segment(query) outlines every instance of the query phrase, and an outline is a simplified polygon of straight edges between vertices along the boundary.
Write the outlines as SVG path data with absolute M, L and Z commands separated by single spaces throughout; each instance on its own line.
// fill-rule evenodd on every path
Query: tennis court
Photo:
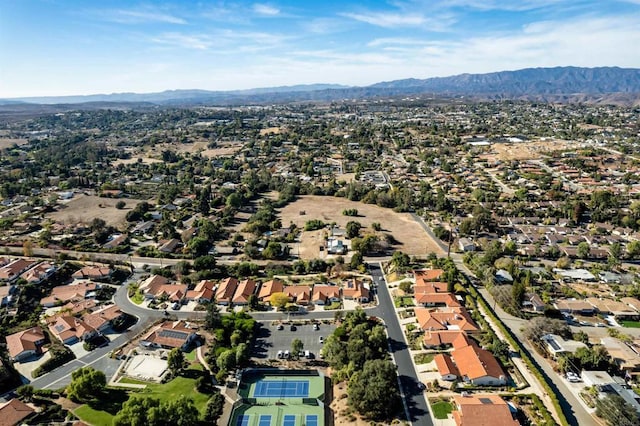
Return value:
M 309 380 L 294 380 L 290 381 L 280 380 L 259 380 L 255 385 L 253 396 L 255 398 L 267 397 L 268 398 L 278 397 L 287 398 L 309 398 Z

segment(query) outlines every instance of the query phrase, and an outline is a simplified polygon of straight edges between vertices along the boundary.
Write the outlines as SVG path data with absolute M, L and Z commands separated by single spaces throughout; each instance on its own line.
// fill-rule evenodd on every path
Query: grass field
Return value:
M 640 321 L 624 320 L 620 320 L 622 321 L 618 321 L 623 327 L 632 328 L 640 328 Z
M 178 377 L 165 384 L 160 384 L 141 382 L 136 382 L 136 384 L 147 384 L 146 388 L 140 391 L 129 391 L 122 389 L 107 388 L 108 394 L 99 400 L 79 407 L 74 412 L 80 419 L 95 426 L 111 426 L 113 422 L 114 417 L 121 408 L 123 403 L 132 395 L 158 399 L 162 402 L 172 401 L 183 395 L 187 395 L 194 400 L 194 404 L 201 414 L 204 413 L 205 407 L 210 395 L 198 392 L 195 388 L 197 379 L 200 375 L 202 371 L 202 366 L 198 365 L 194 365 L 185 372 L 183 376 Z
M 447 419 L 449 414 L 453 411 L 453 407 L 451 403 L 445 401 L 442 401 L 431 404 L 431 408 L 436 419 Z
M 417 354 L 414 358 L 416 364 L 424 364 L 432 362 L 434 358 L 434 354 L 426 353 L 422 353 L 424 354 Z
M 400 307 L 406 307 L 415 306 L 414 301 L 413 303 L 413 298 L 409 296 L 404 296 L 402 297 L 398 297 L 394 298 L 394 303 L 395 307 L 399 308 Z

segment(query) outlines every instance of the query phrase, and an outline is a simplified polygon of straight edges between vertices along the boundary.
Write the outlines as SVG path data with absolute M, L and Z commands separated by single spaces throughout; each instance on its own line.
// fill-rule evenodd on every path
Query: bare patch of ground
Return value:
M 344 198 L 317 196 L 303 196 L 294 202 L 287 205 L 280 212 L 280 216 L 283 227 L 293 223 L 299 228 L 303 228 L 306 222 L 313 219 L 318 219 L 328 224 L 334 222 L 343 229 L 349 221 L 358 221 L 363 227 L 361 234 L 372 232 L 371 225 L 379 222 L 384 233 L 391 234 L 398 243 L 394 248 L 410 255 L 416 255 L 434 252 L 438 254 L 444 254 L 440 248 L 414 219 L 409 213 L 397 213 L 391 210 L 375 205 L 352 201 Z M 310 232 L 303 232 L 301 236 L 300 251 L 300 258 L 313 258 L 319 255 L 319 247 L 324 241 L 324 230 Z M 341 212 L 346 209 L 358 209 L 359 217 L 344 216 Z
M 58 206 L 58 211 L 46 215 L 46 217 L 58 222 L 62 222 L 67 224 L 74 223 L 90 223 L 95 218 L 101 218 L 109 225 L 117 227 L 125 223 L 126 221 L 125 217 L 128 211 L 132 209 L 144 200 L 125 198 L 118 199 L 106 198 L 81 194 L 75 194 L 73 198 L 67 201 L 60 202 Z M 122 209 L 117 209 L 115 206 L 118 201 L 124 201 L 127 205 Z
M 508 143 L 496 143 L 491 145 L 492 153 L 488 156 L 502 161 L 515 160 L 539 159 L 545 156 L 546 152 L 558 150 L 575 149 L 577 146 L 575 142 L 563 140 L 550 140 L 528 142 Z
M 155 158 L 151 158 L 143 156 L 136 156 L 138 157 L 134 157 L 127 159 L 119 159 L 113 162 L 112 164 L 115 168 L 116 167 L 120 164 L 127 165 L 134 164 L 139 162 L 145 164 L 159 163 L 163 161 Z
M 28 143 L 28 139 L 16 138 L 10 138 L 0 137 L 0 149 L 6 149 L 12 147 L 14 144 L 20 146 Z
M 259 133 L 261 137 L 269 134 L 279 134 L 283 132 L 285 130 L 279 127 L 268 127 L 270 128 L 261 129 Z

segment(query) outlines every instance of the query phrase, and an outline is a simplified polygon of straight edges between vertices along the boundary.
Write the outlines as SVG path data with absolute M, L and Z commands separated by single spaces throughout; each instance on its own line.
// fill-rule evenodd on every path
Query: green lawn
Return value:
M 434 354 L 426 353 L 422 353 L 424 354 L 417 354 L 414 358 L 416 364 L 423 364 L 430 363 L 434 358 Z
M 622 321 L 618 321 L 623 327 L 632 328 L 640 328 L 640 321 L 624 320 L 620 320 Z
M 431 408 L 436 419 L 447 419 L 449 414 L 453 411 L 453 405 L 449 402 L 442 401 L 431 404 Z
M 189 352 L 184 354 L 186 360 L 191 362 L 196 361 L 196 349 L 194 349 Z
M 144 301 L 144 297 L 141 291 L 136 291 L 134 295 L 131 298 L 132 302 L 139 305 Z
M 394 304 L 396 308 L 403 307 L 415 306 L 414 301 L 413 303 L 413 298 L 409 296 L 401 296 L 403 297 L 398 297 L 394 298 Z
M 94 426 L 112 426 L 113 422 L 113 419 L 115 416 L 108 412 L 94 409 L 88 405 L 82 405 L 74 411 L 74 414 L 83 421 Z
M 122 377 L 118 382 L 118 383 L 131 384 L 135 384 L 148 385 L 150 382 L 134 379 L 127 377 Z
M 324 308 L 324 310 L 333 310 L 340 309 L 341 307 L 341 302 L 334 302 L 329 305 L 325 305 Z
M 99 400 L 82 406 L 74 411 L 77 416 L 82 420 L 95 426 L 111 426 L 114 417 L 120 409 L 123 403 L 132 395 L 155 398 L 163 402 L 174 400 L 180 396 L 186 395 L 192 398 L 200 413 L 204 413 L 205 408 L 210 395 L 199 393 L 195 388 L 196 379 L 201 376 L 202 366 L 198 365 L 185 371 L 182 376 L 178 377 L 167 383 L 161 384 L 142 382 L 136 382 L 146 384 L 147 388 L 140 390 L 127 390 L 120 388 L 108 388 L 105 396 Z M 135 382 L 129 378 L 126 382 L 130 383 Z

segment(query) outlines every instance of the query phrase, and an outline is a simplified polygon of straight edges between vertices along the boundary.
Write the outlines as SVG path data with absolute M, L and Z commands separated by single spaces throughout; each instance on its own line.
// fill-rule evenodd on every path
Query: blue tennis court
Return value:
M 253 398 L 270 397 L 305 398 L 309 397 L 309 381 L 305 380 L 285 381 L 261 380 L 255 383 Z
M 318 416 L 316 415 L 307 415 L 306 417 L 306 421 L 305 425 L 308 426 L 318 426 Z
M 247 426 L 249 425 L 250 417 L 249 415 L 242 415 L 238 417 L 237 422 L 237 426 Z
M 257 426 L 270 426 L 271 424 L 271 415 L 260 415 L 259 421 L 259 425 Z
M 295 426 L 296 420 L 296 416 L 294 415 L 284 415 L 283 422 L 282 426 Z

